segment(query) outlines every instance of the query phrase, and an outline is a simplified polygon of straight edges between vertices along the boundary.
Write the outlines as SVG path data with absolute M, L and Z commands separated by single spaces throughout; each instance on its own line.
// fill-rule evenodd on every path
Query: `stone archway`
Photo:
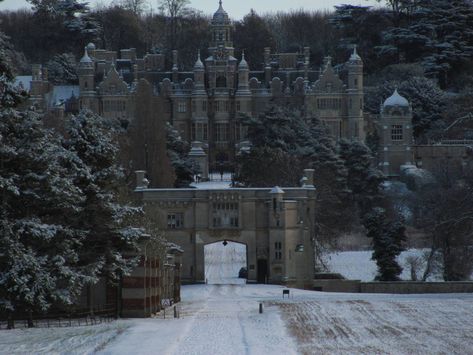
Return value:
M 246 277 L 240 278 L 239 273 L 242 268 L 248 269 L 247 245 L 241 242 L 229 241 L 225 240 L 222 242 L 214 242 L 204 245 L 204 272 L 206 283 L 213 284 L 242 284 L 246 283 Z

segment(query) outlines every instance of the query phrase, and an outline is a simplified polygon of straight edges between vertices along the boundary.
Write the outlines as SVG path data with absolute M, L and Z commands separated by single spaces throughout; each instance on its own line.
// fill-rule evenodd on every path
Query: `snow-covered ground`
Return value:
M 348 279 L 367 281 L 373 281 L 377 272 L 377 267 L 375 261 L 371 260 L 372 251 L 344 251 L 346 252 L 332 253 L 328 256 L 327 262 L 330 272 L 339 273 Z M 419 249 L 410 249 L 401 253 L 398 259 L 399 264 L 403 267 L 403 271 L 401 275 L 401 279 L 406 280 L 410 280 L 410 266 L 408 266 L 407 259 L 411 256 L 421 257 L 421 256 L 424 251 Z M 431 281 L 440 281 L 440 278 L 434 275 L 428 279 Z M 418 275 L 421 276 L 424 268 L 420 267 Z
M 248 284 L 204 284 L 182 286 L 182 302 L 177 305 L 180 312 L 180 319 L 159 316 L 155 318 L 143 319 L 127 319 L 101 326 L 49 329 L 39 329 L 0 331 L 0 354 L 32 353 L 37 354 L 144 354 L 183 355 L 198 354 L 213 355 L 252 354 L 256 355 L 313 354 L 473 354 L 473 294 L 444 294 L 410 295 L 329 293 L 291 289 L 291 299 L 282 299 L 283 286 Z M 205 251 L 212 265 L 208 275 L 219 282 L 228 281 L 225 273 L 239 269 L 241 260 L 237 247 L 228 249 L 222 253 L 221 249 L 214 247 Z M 259 315 L 258 309 L 261 302 L 264 306 L 264 313 Z M 234 260 L 233 266 L 226 259 Z
M 113 322 L 92 326 L 81 326 L 61 328 L 42 328 L 3 330 L 0 331 L 0 354 L 10 355 L 13 354 L 91 354 L 102 349 L 109 342 L 126 329 L 130 324 L 122 322 Z
M 206 245 L 204 248 L 205 262 L 205 278 L 209 284 L 241 284 L 245 283 L 245 279 L 238 278 L 239 270 L 243 267 L 247 267 L 246 254 L 246 245 L 229 241 L 225 246 L 220 242 Z
M 179 319 L 167 318 L 136 319 L 122 320 L 111 325 L 73 328 L 0 331 L 0 354 L 87 354 L 97 352 L 101 354 L 173 354 L 177 355 L 198 354 L 226 355 L 231 354 L 387 354 L 473 354 L 473 294 L 410 295 L 326 293 L 291 289 L 292 299 L 281 300 L 283 287 L 272 285 L 189 285 L 183 287 Z M 120 329 L 121 333 L 114 338 L 103 330 L 109 326 L 113 335 Z M 264 314 L 258 314 L 258 306 L 261 301 L 264 305 Z

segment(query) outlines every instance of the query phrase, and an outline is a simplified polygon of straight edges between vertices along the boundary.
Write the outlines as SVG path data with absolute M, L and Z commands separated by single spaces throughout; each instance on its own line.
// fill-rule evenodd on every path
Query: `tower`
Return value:
M 214 13 L 213 18 L 211 22 L 211 39 L 210 46 L 209 50 L 211 54 L 217 57 L 221 54 L 221 49 L 227 50 L 228 54 L 233 56 L 233 51 L 234 51 L 232 39 L 233 35 L 232 30 L 232 24 L 227 13 L 223 8 L 222 4 L 222 0 L 220 0 L 218 10 Z
M 381 108 L 381 112 L 379 124 L 379 133 L 380 137 L 379 152 L 379 165 L 381 170 L 388 176 L 399 176 L 401 165 L 407 165 L 412 163 L 412 152 L 411 147 L 413 142 L 412 121 L 412 108 L 407 99 L 401 96 L 396 89 L 392 95 L 386 99 Z
M 93 105 L 91 98 L 95 95 L 94 74 L 95 75 L 94 61 L 89 57 L 87 46 L 84 50 L 84 55 L 81 59 L 78 66 L 78 72 L 80 92 L 80 109 L 84 108 L 95 109 L 91 106 Z
M 348 136 L 352 139 L 364 140 L 363 104 L 364 97 L 363 92 L 363 63 L 361 58 L 357 53 L 356 46 L 355 46 L 347 64 L 348 70 Z
M 243 51 L 241 60 L 238 67 L 238 88 L 235 95 L 235 110 L 236 120 L 235 129 L 237 130 L 236 135 L 237 141 L 245 141 L 247 138 L 247 128 L 241 124 L 241 115 L 251 115 L 252 108 L 251 107 L 251 92 L 249 88 L 249 67 L 247 62 L 245 59 L 245 55 L 244 51 Z
M 200 56 L 200 51 L 198 51 L 198 56 L 193 69 L 194 75 L 194 87 L 192 93 L 192 99 L 191 134 L 192 146 L 201 147 L 201 142 L 204 143 L 204 147 L 207 147 L 208 139 L 208 97 L 205 88 L 205 68 Z M 208 174 L 203 171 L 205 178 Z M 208 169 L 208 162 L 207 164 L 207 171 Z

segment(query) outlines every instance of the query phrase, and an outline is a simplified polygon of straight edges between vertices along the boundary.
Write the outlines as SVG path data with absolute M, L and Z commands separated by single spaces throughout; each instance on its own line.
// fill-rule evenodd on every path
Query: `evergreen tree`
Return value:
M 367 237 L 371 238 L 373 249 L 372 260 L 375 260 L 378 268 L 378 273 L 375 280 L 382 281 L 398 281 L 402 270 L 396 259 L 399 254 L 404 250 L 403 243 L 406 239 L 404 225 L 401 220 L 394 221 L 390 221 L 387 215 L 387 211 L 380 207 L 376 207 L 364 216 L 363 223 L 367 231 Z
M 419 62 L 425 69 L 427 74 L 438 79 L 442 88 L 448 84 L 448 75 L 452 68 L 471 59 L 473 52 L 473 6 L 469 0 L 420 0 L 410 6 L 408 21 L 398 26 L 389 28 L 384 34 L 384 44 L 378 48 L 381 55 L 392 53 L 398 54 L 398 60 L 408 62 Z
M 188 187 L 193 180 L 194 175 L 200 173 L 198 165 L 193 159 L 190 159 L 188 155 L 190 151 L 189 144 L 183 140 L 178 131 L 172 127 L 168 122 L 166 127 L 167 139 L 167 150 L 168 156 L 175 171 L 176 178 L 175 183 L 175 187 Z
M 245 51 L 245 57 L 248 62 L 251 63 L 253 68 L 259 68 L 263 67 L 264 58 L 263 57 L 264 52 L 262 49 L 265 47 L 270 47 L 274 48 L 274 42 L 270 30 L 262 18 L 252 9 L 249 14 L 245 15 L 243 19 L 235 24 L 235 31 L 234 42 L 238 44 L 238 49 Z
M 51 132 L 42 127 L 39 117 L 33 112 L 19 112 L 12 109 L 3 109 L 0 114 L 0 191 L 1 197 L 0 230 L 0 291 L 1 307 L 10 311 L 22 312 L 45 311 L 53 304 L 71 304 L 78 295 L 85 283 L 95 281 L 96 270 L 81 263 L 78 251 L 84 240 L 84 232 L 79 228 L 73 227 L 72 217 L 81 211 L 82 192 L 73 182 L 73 177 L 84 173 L 80 163 L 75 155 L 62 148 L 60 139 Z
M 71 218 L 81 210 L 80 204 L 83 200 L 82 192 L 73 182 L 74 177 L 83 173 L 82 167 L 76 156 L 62 147 L 60 138 L 42 126 L 41 117 L 31 111 L 19 112 L 14 107 L 23 99 L 12 84 L 12 74 L 6 56 L 0 55 L 0 226 L 0 309 L 9 312 L 29 312 L 46 310 L 53 304 L 71 304 L 78 295 L 85 283 L 95 281 L 96 271 L 80 263 L 80 256 L 77 250 L 82 245 L 84 238 L 83 231 L 72 226 Z M 8 45 L 4 36 L 0 33 L 0 54 L 3 54 Z
M 75 220 L 77 227 L 86 231 L 85 241 L 80 251 L 83 262 L 87 265 L 95 265 L 99 268 L 102 275 L 108 276 L 111 281 L 116 280 L 123 274 L 129 273 L 136 260 L 126 255 L 138 252 L 140 238 L 143 234 L 143 230 L 132 226 L 131 221 L 135 220 L 137 215 L 141 213 L 141 209 L 123 204 L 121 200 L 121 187 L 125 186 L 123 171 L 118 164 L 118 146 L 114 138 L 117 129 L 112 122 L 88 111 L 83 111 L 72 117 L 68 123 L 68 138 L 64 145 L 78 156 L 87 170 L 76 179 L 75 184 L 81 188 L 85 196 L 81 211 Z
M 93 39 L 99 32 L 98 24 L 90 14 L 90 11 L 88 3 L 75 0 L 59 0 L 54 10 L 56 14 L 62 16 L 65 29 L 69 31 L 71 34 L 76 36 L 85 41 Z
M 316 247 L 315 252 L 318 264 L 324 267 L 323 255 L 327 248 L 335 242 L 334 236 L 340 232 L 348 230 L 353 222 L 352 204 L 349 198 L 350 192 L 347 185 L 347 172 L 343 161 L 338 154 L 335 143 L 324 126 L 314 117 L 307 117 L 301 112 L 290 107 L 285 108 L 274 106 L 265 113 L 256 118 L 243 117 L 243 123 L 248 126 L 248 136 L 252 145 L 249 153 L 242 153 L 238 160 L 238 172 L 235 178 L 237 182 L 247 186 L 299 186 L 304 168 L 315 168 L 315 184 L 317 191 L 317 203 L 314 243 Z
M 382 173 L 372 165 L 373 159 L 372 153 L 366 145 L 358 141 L 341 140 L 339 143 L 339 149 L 340 157 L 344 162 L 347 172 L 347 185 L 350 190 L 353 201 L 357 206 L 359 210 L 359 214 L 362 216 L 370 210 L 374 206 L 380 203 L 382 199 L 382 184 L 386 178 Z
M 17 106 L 26 96 L 26 92 L 21 92 L 19 88 L 15 86 L 13 82 L 14 76 L 13 72 L 11 67 L 13 58 L 8 54 L 11 53 L 12 47 L 7 36 L 0 32 L 0 109 L 4 108 L 13 107 Z
M 77 84 L 78 80 L 77 71 L 76 69 L 77 65 L 74 55 L 70 53 L 64 53 L 62 54 L 57 54 L 47 63 L 48 75 L 49 80 L 56 84 Z

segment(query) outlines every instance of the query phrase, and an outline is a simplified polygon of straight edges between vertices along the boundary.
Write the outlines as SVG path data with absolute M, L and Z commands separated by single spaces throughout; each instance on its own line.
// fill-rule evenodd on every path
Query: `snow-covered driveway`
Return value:
M 266 306 L 263 314 L 258 314 L 259 300 L 280 298 L 282 287 L 278 286 L 240 285 L 191 285 L 183 287 L 183 301 L 180 306 L 181 310 L 181 319 L 161 319 L 129 320 L 134 324 L 104 350 L 102 354 L 200 354 L 224 355 L 239 354 L 297 354 L 296 346 L 289 335 L 284 324 L 281 319 L 278 306 Z
M 282 300 L 282 287 L 273 285 L 191 285 L 183 287 L 183 301 L 181 305 L 181 319 L 162 319 L 130 320 L 131 326 L 104 350 L 104 354 L 165 354 L 186 355 L 191 354 L 208 355 L 247 354 L 263 355 L 306 354 L 473 354 L 473 294 L 401 295 L 324 293 L 299 290 L 290 290 L 294 298 Z M 258 302 L 264 302 L 264 314 L 258 314 Z

